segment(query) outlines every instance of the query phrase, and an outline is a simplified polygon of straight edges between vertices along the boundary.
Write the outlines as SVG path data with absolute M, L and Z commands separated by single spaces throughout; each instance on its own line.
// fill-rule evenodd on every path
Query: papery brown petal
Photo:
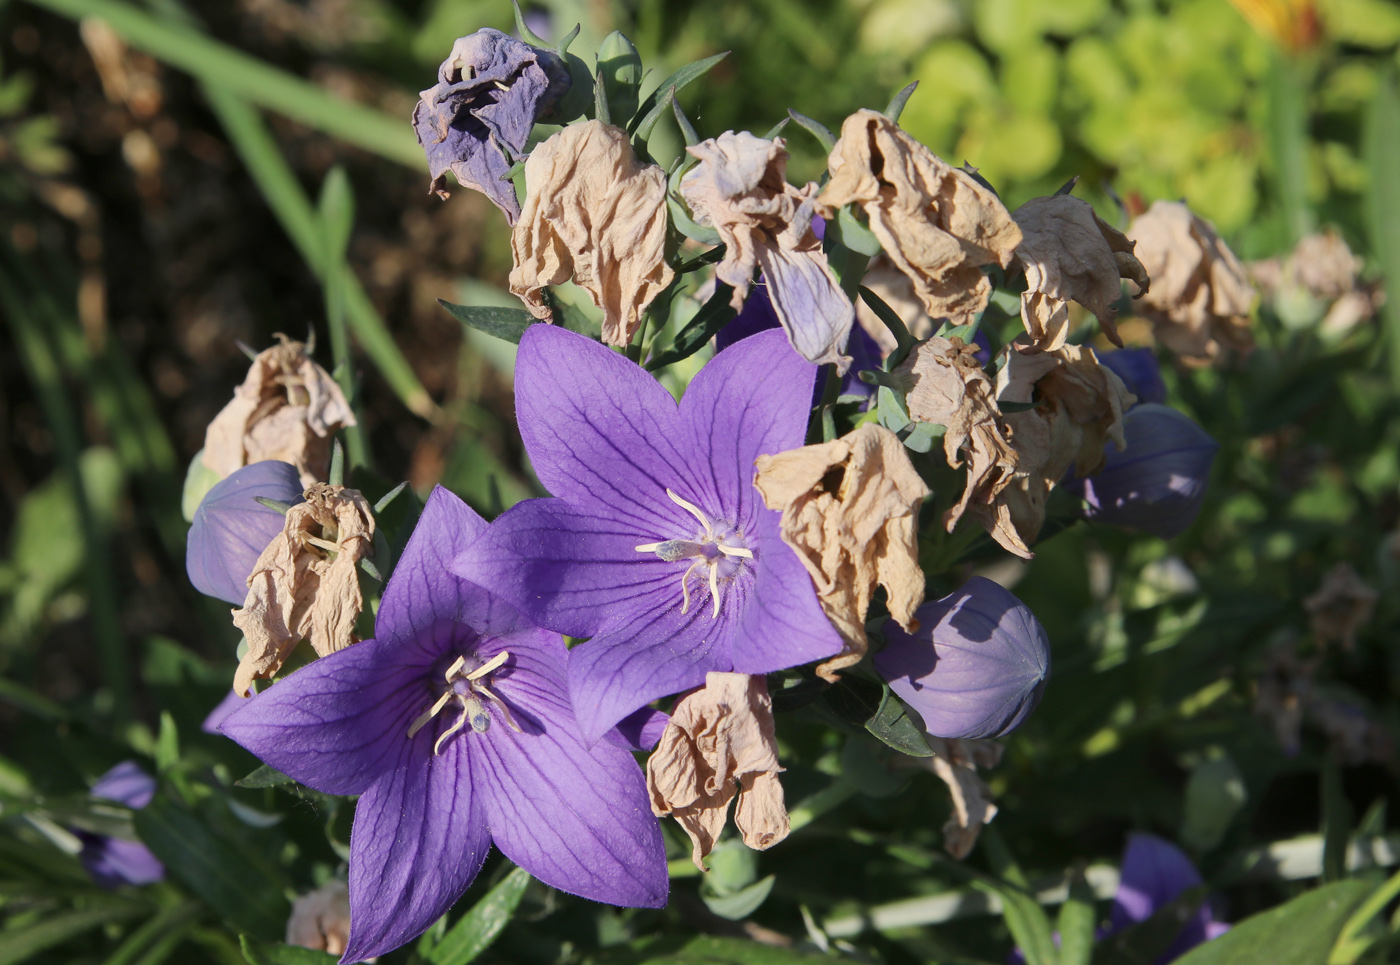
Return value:
M 346 882 L 338 879 L 331 879 L 318 889 L 298 897 L 294 900 L 285 935 L 286 944 L 327 952 L 334 955 L 342 955 L 348 942 L 350 923 L 350 909 Z
M 829 160 L 830 179 L 819 199 L 826 215 L 847 204 L 861 205 L 888 258 L 910 279 L 929 316 L 962 324 L 986 306 L 992 287 L 978 267 L 993 263 L 1008 266 L 1022 234 L 996 195 L 962 170 L 951 167 L 877 111 L 861 110 L 847 118 Z
M 790 831 L 790 823 L 781 784 L 775 772 L 763 772 L 746 776 L 741 782 L 742 790 L 734 814 L 735 825 L 742 834 L 746 845 L 753 850 L 766 850 L 785 839 Z
M 861 284 L 872 291 L 899 316 L 914 339 L 923 340 L 933 335 L 936 327 L 916 293 L 912 281 L 895 267 L 883 253 L 872 259 Z M 880 320 L 862 299 L 857 299 L 855 304 L 857 321 L 878 345 L 883 355 L 887 355 L 897 347 L 895 337 L 884 322 Z
M 755 483 L 769 508 L 782 511 L 781 533 L 785 542 L 794 549 L 812 577 L 824 610 L 846 643 L 842 653 L 817 667 L 818 674 L 829 680 L 840 679 L 836 671 L 857 663 L 868 647 L 864 624 L 876 585 L 885 586 L 891 616 L 907 628 L 913 620 L 913 612 L 923 601 L 924 579 L 917 560 L 917 519 L 919 506 L 929 492 L 896 435 L 882 427 L 868 423 L 843 438 L 758 459 Z M 835 469 L 841 472 L 841 480 L 834 493 L 823 482 Z
M 648 305 L 670 282 L 674 274 L 665 261 L 666 212 L 664 172 L 654 164 L 642 164 L 636 157 L 624 130 L 595 120 L 568 126 L 536 147 L 524 165 L 528 191 L 524 208 L 512 234 L 513 267 L 509 287 L 538 319 L 552 317 L 543 289 L 573 279 L 603 311 L 602 334 L 604 342 L 618 347 L 629 344 Z
M 982 826 L 990 822 L 998 812 L 989 789 L 977 772 L 977 767 L 994 767 L 1001 757 L 1001 746 L 990 741 L 947 739 L 928 737 L 928 744 L 933 753 L 933 757 L 916 759 L 918 763 L 938 776 L 948 787 L 953 802 L 953 813 L 944 827 L 944 847 L 954 859 L 965 859 L 974 847 Z

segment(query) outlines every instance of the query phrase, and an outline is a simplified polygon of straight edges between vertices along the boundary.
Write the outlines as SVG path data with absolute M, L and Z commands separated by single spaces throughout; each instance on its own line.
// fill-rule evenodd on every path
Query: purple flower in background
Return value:
M 83 844 L 78 859 L 100 887 L 111 890 L 127 884 L 142 885 L 163 880 L 165 872 L 164 866 L 145 845 L 138 842 L 80 830 L 75 833 Z M 145 808 L 154 797 L 157 782 L 132 761 L 123 761 L 101 776 L 91 789 L 91 796 L 117 803 L 134 810 Z
M 484 28 L 456 41 L 448 58 L 440 65 L 437 85 L 422 92 L 413 114 L 414 129 L 427 157 L 434 192 L 447 198 L 446 172 L 450 169 L 462 185 L 483 192 L 505 215 L 513 226 L 521 213 L 513 184 L 503 179 L 513 164 L 513 157 L 523 153 L 535 121 L 550 110 L 572 85 L 564 60 L 549 50 L 535 48 L 492 28 Z
M 1162 405 L 1148 404 L 1134 406 L 1123 418 L 1126 447 L 1121 451 L 1110 445 L 1105 447 L 1106 461 L 1102 471 L 1084 479 L 1067 479 L 1066 488 L 1082 497 L 1087 505 L 1083 512 L 1087 518 L 1165 538 L 1176 537 L 1194 522 L 1204 502 L 1206 484 L 1218 445 L 1199 425 L 1178 411 Z
M 595 741 L 624 717 L 658 697 L 701 685 L 710 670 L 761 674 L 831 656 L 841 649 L 841 640 L 823 613 L 807 570 L 779 533 L 780 512 L 768 510 L 752 484 L 755 458 L 803 445 L 816 367 L 793 352 L 781 332 L 761 332 L 719 354 L 692 380 L 679 406 L 656 380 L 630 361 L 590 339 L 553 326 L 537 325 L 525 330 L 516 363 L 516 405 L 521 436 L 538 477 L 556 498 L 526 500 L 507 511 L 452 563 L 455 573 L 491 589 L 542 626 L 591 640 L 569 652 L 569 689 L 585 739 Z
M 989 337 L 983 329 L 979 327 L 974 332 L 970 343 L 976 346 L 974 357 L 981 367 L 985 368 L 990 364 L 992 356 L 992 345 Z
M 262 461 L 240 468 L 211 488 L 196 510 L 187 538 L 187 573 L 191 582 L 201 593 L 241 607 L 248 593 L 247 580 L 263 550 L 284 527 L 285 518 L 283 514 L 256 501 L 256 496 L 290 504 L 302 502 L 303 489 L 297 468 L 287 463 L 276 461 Z
M 668 882 L 662 838 L 648 804 L 642 772 L 629 752 L 610 745 L 584 746 L 565 690 L 566 650 L 560 637 L 532 626 L 497 598 L 447 572 L 452 554 L 488 529 L 484 521 L 440 486 L 431 496 L 385 591 L 376 621 L 376 636 L 311 663 L 248 702 L 225 720 L 222 731 L 274 767 L 318 791 L 359 796 L 350 842 L 349 891 L 352 931 L 342 962 L 358 961 L 387 952 L 418 935 L 452 905 L 476 877 L 492 841 L 511 860 L 551 887 L 600 901 L 627 906 L 660 907 L 666 900 Z
M 962 587 L 942 599 L 924 604 L 915 612 L 921 628 L 911 636 L 891 620 L 885 624 L 886 646 L 874 656 L 875 669 L 905 703 L 919 713 L 930 735 L 947 738 L 988 738 L 1000 736 L 1018 727 L 1041 700 L 1050 662 L 1047 635 L 1030 609 L 1006 589 L 982 577 L 972 575 Z
M 1124 383 L 1127 389 L 1135 395 L 1139 404 L 1144 403 L 1164 404 L 1166 400 L 1166 389 L 1155 354 L 1151 348 L 1126 348 L 1102 353 L 1098 357 L 1100 362 L 1114 372 Z
M 1202 878 L 1185 853 L 1169 842 L 1152 834 L 1132 833 L 1121 863 L 1120 883 L 1115 896 L 1107 936 L 1147 919 L 1190 889 L 1202 885 Z M 1215 920 L 1215 913 L 1209 902 L 1205 902 L 1186 923 L 1167 951 L 1156 959 L 1157 965 L 1172 961 L 1194 947 L 1219 936 L 1229 930 L 1229 925 Z

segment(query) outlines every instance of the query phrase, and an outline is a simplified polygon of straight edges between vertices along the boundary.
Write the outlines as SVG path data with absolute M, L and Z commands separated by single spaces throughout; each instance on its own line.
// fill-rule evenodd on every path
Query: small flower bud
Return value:
M 1124 418 L 1125 448 L 1121 451 L 1106 446 L 1104 469 L 1088 478 L 1068 480 L 1066 486 L 1086 500 L 1085 517 L 1168 539 L 1179 535 L 1195 521 L 1203 503 L 1206 484 L 1218 445 L 1202 428 L 1182 413 L 1163 405 L 1147 404 L 1134 407 Z
M 248 593 L 247 580 L 263 550 L 284 528 L 284 516 L 277 511 L 258 502 L 257 496 L 291 504 L 302 501 L 302 487 L 296 468 L 287 462 L 263 461 L 239 469 L 213 487 L 201 502 L 195 513 L 187 539 L 187 572 L 191 582 L 199 592 L 241 606 Z
M 613 31 L 602 41 L 597 54 L 598 68 L 604 83 L 610 116 L 613 123 L 624 126 L 636 112 L 639 104 L 639 91 L 643 73 L 640 55 L 631 41 L 619 31 Z
M 1050 664 L 1048 637 L 1031 610 L 1006 589 L 985 578 L 973 576 L 958 590 L 942 599 L 924 604 L 914 613 L 920 627 L 915 634 L 905 633 L 893 620 L 885 623 L 887 646 L 874 657 L 875 668 L 897 695 L 921 716 L 928 734 L 946 738 L 987 738 L 1001 736 L 1018 726 L 1040 701 Z

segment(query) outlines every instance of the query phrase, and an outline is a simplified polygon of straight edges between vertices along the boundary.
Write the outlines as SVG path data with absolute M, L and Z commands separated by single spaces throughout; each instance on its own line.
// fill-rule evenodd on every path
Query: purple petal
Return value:
M 774 309 L 792 345 L 803 358 L 815 363 L 834 363 L 843 374 L 852 360 L 842 355 L 855 317 L 853 304 L 837 283 L 828 266 L 811 255 L 761 244 L 757 249 L 759 265 L 769 288 Z
M 1136 396 L 1138 403 L 1150 403 L 1161 404 L 1166 402 L 1166 389 L 1155 354 L 1151 348 L 1127 348 L 1102 353 L 1099 357 L 1100 362 L 1119 376 L 1128 390 Z
M 754 590 L 742 615 L 732 650 L 733 671 L 752 674 L 767 673 L 833 656 L 842 649 L 842 640 L 822 610 L 809 574 L 793 550 L 782 541 L 778 531 L 780 513 L 774 512 L 760 520 L 754 548 L 759 562 Z
M 397 763 L 407 745 L 423 743 L 427 732 L 420 732 L 412 742 L 405 738 L 411 723 L 433 698 L 426 684 L 433 659 L 448 651 L 454 628 L 445 623 L 426 639 L 411 646 L 369 639 L 312 662 L 248 701 L 226 718 L 220 730 L 274 768 L 315 789 L 330 794 L 360 794 Z
M 201 724 L 201 731 L 210 734 L 221 734 L 221 726 L 225 719 L 234 711 L 244 705 L 245 699 L 234 690 L 230 690 L 228 694 L 212 709 Z
M 143 843 L 81 832 L 79 836 L 84 843 L 78 858 L 98 886 L 111 891 L 125 885 L 143 885 L 161 881 L 165 874 L 164 866 Z
M 290 504 L 301 502 L 303 489 L 296 468 L 284 462 L 264 461 L 240 468 L 209 490 L 196 511 L 187 538 L 187 572 L 191 582 L 201 593 L 241 606 L 248 593 L 247 578 L 252 572 L 261 553 L 284 526 L 284 515 L 257 502 L 259 496 Z
M 602 743 L 589 747 L 582 740 L 564 689 L 565 650 L 557 635 L 521 634 L 499 641 L 514 657 L 509 674 L 495 676 L 492 687 L 511 708 L 523 732 L 494 723 L 486 733 L 467 736 L 473 747 L 473 779 L 482 799 L 494 842 L 508 858 L 550 886 L 594 900 L 630 907 L 662 907 L 666 901 L 668 882 L 665 854 L 658 822 L 651 813 L 642 772 L 630 752 Z
M 156 781 L 133 761 L 127 760 L 116 765 L 98 778 L 91 790 L 92 797 L 113 801 L 132 809 L 142 809 L 150 803 L 156 791 Z
M 358 962 L 391 951 L 418 936 L 457 901 L 478 873 L 489 849 L 490 840 L 478 781 L 469 766 L 470 745 L 461 739 L 447 742 L 438 756 L 432 755 L 431 727 L 408 741 L 397 731 L 383 776 L 363 793 L 357 804 L 351 834 L 348 884 L 352 927 L 342 962 Z
M 738 342 L 762 331 L 780 328 L 781 326 L 768 293 L 767 283 L 760 283 L 752 287 L 735 319 L 723 327 L 716 336 L 716 351 L 721 352 Z
M 1151 834 L 1135 833 L 1129 835 L 1129 842 L 1122 858 L 1120 884 L 1114 899 L 1109 930 L 1116 931 L 1144 920 L 1191 888 L 1203 884 L 1200 875 L 1185 853 L 1168 841 Z
M 622 719 L 615 728 L 604 735 L 604 739 L 616 747 L 626 750 L 645 753 L 653 749 L 658 742 L 670 718 L 666 713 L 652 707 L 644 707 Z

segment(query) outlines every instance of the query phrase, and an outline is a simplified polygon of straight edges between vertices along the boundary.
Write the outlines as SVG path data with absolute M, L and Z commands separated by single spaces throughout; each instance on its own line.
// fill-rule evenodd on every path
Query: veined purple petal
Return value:
M 853 304 L 837 284 L 829 268 L 811 255 L 767 245 L 757 247 L 758 262 L 768 286 L 774 309 L 794 349 L 804 358 L 812 362 L 836 364 L 843 374 L 852 360 L 842 355 L 855 317 Z
M 1136 396 L 1139 403 L 1162 404 L 1166 402 L 1166 389 L 1154 351 L 1149 348 L 1127 348 L 1104 352 L 1099 355 L 1099 361 L 1119 376 L 1128 390 Z
M 195 513 L 187 538 L 187 572 L 191 583 L 202 593 L 241 607 L 248 593 L 247 580 L 262 552 L 284 526 L 284 515 L 256 501 L 259 496 L 290 504 L 301 502 L 303 489 L 296 468 L 285 462 L 264 461 L 242 467 L 215 485 L 205 496 Z
M 411 647 L 370 639 L 312 662 L 250 700 L 226 718 L 220 730 L 274 768 L 315 789 L 330 794 L 361 794 L 398 763 L 406 745 L 423 743 L 427 732 L 420 732 L 413 741 L 405 739 L 410 725 L 433 699 L 427 685 L 432 657 L 446 653 L 455 629 L 449 623 L 435 627 L 428 639 Z M 430 741 L 423 756 L 432 756 Z
M 604 735 L 604 739 L 614 746 L 625 750 L 645 753 L 651 751 L 659 741 L 670 718 L 668 714 L 652 707 L 643 707 L 619 721 L 616 727 Z
M 482 799 L 493 840 L 506 856 L 548 885 L 591 899 L 624 906 L 659 907 L 665 904 L 668 882 L 664 849 L 657 819 L 651 814 L 642 773 L 631 753 L 602 742 L 590 747 L 583 742 L 564 688 L 565 649 L 559 636 L 536 631 L 498 641 L 512 656 L 511 671 L 493 678 L 492 689 L 506 702 L 522 732 L 494 724 L 483 734 L 471 734 L 473 781 Z
M 782 541 L 779 531 L 780 513 L 774 512 L 759 520 L 755 550 L 760 562 L 753 591 L 742 614 L 732 653 L 732 671 L 753 674 L 761 674 L 833 656 L 842 649 L 842 640 L 823 611 L 812 588 L 811 578 L 794 551 Z
M 1003 735 L 1018 726 L 1038 704 L 1050 666 L 1047 636 L 1032 612 L 1011 593 L 985 577 L 972 576 L 960 589 L 938 601 L 926 603 L 915 612 L 920 624 L 917 634 L 909 635 L 892 620 L 884 624 L 888 644 L 874 658 L 876 669 L 895 693 L 920 715 L 930 735 L 951 738 L 988 738 Z
M 383 776 L 364 792 L 357 803 L 351 834 L 348 884 L 351 913 L 350 937 L 341 963 L 359 962 L 392 950 L 415 938 L 453 905 L 478 874 L 491 843 L 480 792 L 469 758 L 477 751 L 464 740 L 448 741 L 437 756 L 432 755 L 432 736 L 427 728 L 410 741 L 397 731 Z M 280 682 L 269 694 L 286 685 Z
M 1110 918 L 1109 935 L 1136 923 L 1145 920 L 1188 890 L 1202 884 L 1201 876 L 1185 853 L 1168 841 L 1151 834 L 1132 833 L 1121 863 L 1120 885 L 1115 896 Z M 1206 901 L 1183 928 L 1166 952 L 1157 959 L 1159 965 L 1172 961 L 1191 948 L 1223 933 L 1228 927 L 1215 922 L 1210 903 Z
M 243 698 L 234 690 L 230 690 L 228 694 L 212 709 L 201 724 L 201 731 L 210 734 L 221 734 L 221 725 L 228 716 L 252 698 Z
M 90 792 L 92 796 L 116 802 L 132 809 L 142 809 L 150 803 L 154 796 L 157 784 L 154 778 L 145 772 L 133 761 L 128 760 L 119 763 L 98 778 Z
M 110 890 L 126 885 L 142 885 L 164 880 L 165 867 L 143 843 L 84 832 L 77 835 L 84 844 L 78 856 L 80 861 L 99 887 Z

